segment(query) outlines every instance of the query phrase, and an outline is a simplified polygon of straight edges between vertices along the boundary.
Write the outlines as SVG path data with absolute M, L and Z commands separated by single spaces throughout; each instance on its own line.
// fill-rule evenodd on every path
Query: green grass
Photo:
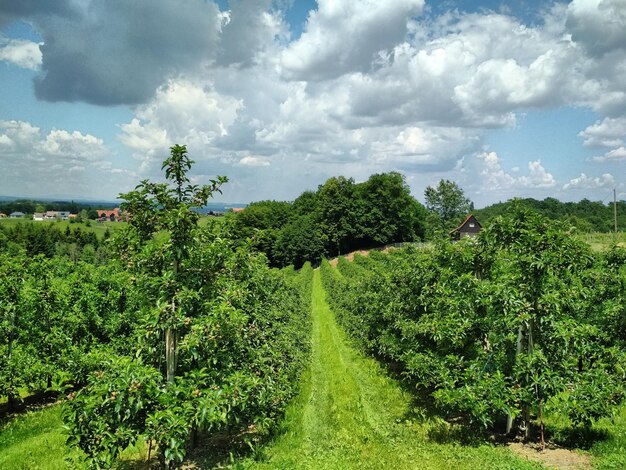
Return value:
M 463 445 L 451 438 L 456 430 L 442 421 L 411 418 L 415 415 L 410 396 L 393 380 L 386 375 L 375 360 L 365 357 L 350 346 L 345 336 L 336 323 L 334 316 L 327 303 L 318 270 L 314 276 L 312 307 L 313 328 L 312 339 L 312 361 L 310 369 L 303 379 L 301 393 L 287 411 L 283 433 L 262 451 L 257 462 L 248 461 L 238 465 L 243 467 L 277 469 L 305 468 L 312 469 L 424 468 L 433 469 L 471 468 L 510 469 L 541 468 L 536 465 L 513 456 L 507 449 L 476 441 L 471 445 Z
M 626 246 L 626 232 L 610 233 L 601 233 L 595 232 L 593 233 L 583 233 L 576 235 L 577 238 L 589 244 L 594 251 L 606 251 L 612 246 L 617 243 L 622 244 Z
M 616 412 L 612 418 L 603 418 L 598 421 L 589 429 L 582 428 L 578 429 L 574 428 L 566 417 L 556 414 L 549 415 L 546 420 L 547 430 L 552 440 L 567 447 L 587 449 L 593 457 L 594 468 L 603 469 L 626 469 L 626 404 L 623 404 Z
M 25 219 L 14 219 L 7 218 L 3 219 L 0 219 L 0 226 L 8 227 L 12 227 L 18 224 L 26 224 L 51 225 L 64 232 L 68 226 L 73 230 L 80 228 L 82 231 L 95 233 L 99 239 L 102 239 L 108 227 L 111 233 L 116 230 L 119 230 L 126 226 L 126 222 L 104 222 L 90 221 L 90 225 L 88 226 L 84 223 L 71 223 L 68 221 L 61 220 L 57 221 L 36 221 Z
M 29 412 L 14 419 L 7 424 L 0 426 L 0 469 L 25 469 L 52 470 L 69 468 L 65 460 L 66 456 L 78 455 L 70 452 L 65 445 L 66 436 L 62 432 L 61 406 L 55 405 L 36 411 Z
M 57 404 L 33 411 L 29 411 L 12 419 L 8 422 L 0 425 L 0 469 L 23 470 L 40 470 L 81 469 L 86 468 L 81 459 L 84 454 L 79 450 L 67 447 L 65 443 L 67 438 L 63 425 L 61 404 Z M 146 468 L 147 448 L 141 443 L 127 449 L 122 453 L 120 461 L 116 468 L 125 469 L 133 469 Z

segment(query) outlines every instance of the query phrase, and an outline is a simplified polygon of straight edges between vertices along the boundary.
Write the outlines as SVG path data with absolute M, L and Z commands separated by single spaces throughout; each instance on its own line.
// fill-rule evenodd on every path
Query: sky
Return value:
M 330 176 L 344 175 L 360 183 L 376 172 L 402 172 L 415 197 L 423 201 L 424 189 L 443 179 L 456 181 L 478 208 L 517 196 L 611 202 L 615 187 L 620 200 L 626 197 L 626 0 L 575 0 L 571 2 L 473 0 L 317 0 L 133 0 L 0 0 L 0 195 L 10 196 L 113 200 L 145 179 L 162 180 L 161 165 L 173 144 L 185 144 L 194 163 L 191 180 L 199 185 L 220 174 L 230 178 L 216 201 L 245 203 L 265 199 L 292 200 L 305 190 L 314 190 Z

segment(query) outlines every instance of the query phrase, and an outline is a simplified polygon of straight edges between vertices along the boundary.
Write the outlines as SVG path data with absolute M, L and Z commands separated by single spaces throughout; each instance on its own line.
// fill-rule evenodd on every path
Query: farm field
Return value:
M 266 446 L 259 448 L 256 460 L 246 459 L 236 462 L 235 467 L 252 468 L 383 468 L 393 462 L 394 468 L 414 469 L 474 468 L 531 469 L 540 467 L 517 456 L 507 449 L 479 441 L 465 446 L 445 437 L 447 426 L 436 419 L 425 421 L 415 418 L 421 412 L 409 394 L 384 372 L 375 360 L 367 358 L 351 347 L 328 305 L 318 269 L 314 274 L 312 293 L 312 357 L 309 370 L 304 375 L 300 393 L 290 406 L 278 437 Z M 65 447 L 60 405 L 56 405 L 21 416 L 1 429 L 0 436 L 0 468 L 28 468 L 47 469 L 66 468 L 65 457 L 79 454 Z M 146 457 L 145 449 L 137 447 L 125 451 L 120 466 L 140 465 Z M 205 468 L 201 458 L 189 468 Z M 428 436 L 442 436 L 434 440 Z
M 260 452 L 260 462 L 245 462 L 245 468 L 305 468 L 309 469 L 378 468 L 418 469 L 475 468 L 507 468 L 530 469 L 538 466 L 517 457 L 504 447 L 495 447 L 479 440 L 470 445 L 461 445 L 452 439 L 431 439 L 447 426 L 436 419 L 426 421 L 416 418 L 423 410 L 399 384 L 385 373 L 374 359 L 366 358 L 351 346 L 344 333 L 337 324 L 333 312 L 328 305 L 318 269 L 314 275 L 312 294 L 313 345 L 311 367 L 305 376 L 300 395 L 288 410 L 282 435 Z
M 625 247 L 626 245 L 626 232 L 608 233 L 603 233 L 595 232 L 591 233 L 580 234 L 575 236 L 586 243 L 595 251 L 604 251 L 616 244 Z
M 95 233 L 98 238 L 102 239 L 107 229 L 112 233 L 117 230 L 120 230 L 127 226 L 127 222 L 113 222 L 107 221 L 103 222 L 91 221 L 89 225 L 82 223 L 72 223 L 63 220 L 51 222 L 47 221 L 36 221 L 25 219 L 15 219 L 5 218 L 0 220 L 0 225 L 6 227 L 12 227 L 18 224 L 35 224 L 39 226 L 53 226 L 57 229 L 63 231 L 68 227 L 73 230 L 80 228 L 82 231 Z M 205 226 L 211 223 L 220 223 L 224 217 L 214 217 L 204 216 L 199 219 L 198 226 Z
M 461 428 L 452 426 L 437 417 L 423 418 L 429 413 L 373 359 L 366 357 L 354 347 L 336 321 L 334 313 L 328 305 L 319 270 L 315 271 L 313 279 L 311 312 L 312 316 L 312 354 L 310 366 L 303 376 L 299 394 L 290 405 L 276 438 L 257 449 L 255 458 L 238 459 L 230 463 L 237 468 L 383 468 L 392 461 L 395 468 L 490 468 L 517 469 L 544 468 L 540 463 L 532 462 L 501 445 L 495 446 L 488 439 L 458 434 Z M 0 468 L 37 469 L 77 468 L 79 452 L 65 446 L 66 435 L 61 417 L 62 405 L 53 405 L 18 417 L 0 428 Z M 597 442 L 591 448 L 593 468 L 619 468 L 624 459 L 621 450 L 626 443 L 626 407 L 613 420 L 604 419 L 595 427 L 598 433 L 610 433 L 610 437 Z M 146 446 L 136 446 L 123 453 L 118 468 L 146 468 Z M 200 452 L 187 468 L 206 468 Z M 573 453 L 574 465 L 584 463 L 579 468 L 586 468 L 590 460 Z M 560 465 L 548 464 L 548 468 L 571 468 L 561 457 Z M 66 457 L 74 457 L 69 467 Z M 365 261 L 357 255 L 357 264 Z M 551 421 L 558 427 L 558 418 Z
M 138 225 L 130 230 L 147 229 L 152 238 L 143 249 L 132 252 L 132 262 L 73 260 L 64 255 L 29 257 L 17 250 L 0 260 L 0 310 L 3 322 L 0 370 L 0 468 L 207 468 L 218 466 L 238 468 L 434 468 L 626 468 L 625 350 L 624 346 L 626 250 L 609 246 L 597 251 L 535 214 L 523 211 L 486 229 L 476 242 L 437 240 L 428 245 L 352 254 L 321 263 L 320 269 L 270 269 L 264 256 L 221 235 L 229 228 L 220 222 L 189 231 L 191 248 L 180 263 L 170 264 L 168 230 L 178 225 Z M 169 382 L 164 373 L 163 340 L 168 334 L 154 322 L 176 311 L 181 369 Z M 7 410 L 19 409 L 20 397 L 31 403 L 51 392 L 60 402 L 7 417 Z M 161 273 L 174 266 L 183 268 L 186 275 Z

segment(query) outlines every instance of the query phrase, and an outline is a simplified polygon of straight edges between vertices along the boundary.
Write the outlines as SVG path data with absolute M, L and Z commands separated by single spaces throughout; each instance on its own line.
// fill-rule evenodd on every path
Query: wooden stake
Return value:
M 616 234 L 618 230 L 617 219 L 617 214 L 616 195 L 616 190 L 614 187 L 614 226 L 615 232 Z

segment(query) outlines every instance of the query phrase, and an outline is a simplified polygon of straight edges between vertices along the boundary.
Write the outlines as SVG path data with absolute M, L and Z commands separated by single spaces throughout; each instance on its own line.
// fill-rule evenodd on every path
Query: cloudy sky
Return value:
M 512 2 L 453 0 L 219 0 L 0 0 L 0 195 L 113 199 L 145 178 L 159 179 L 160 164 L 174 143 L 186 144 L 194 161 L 194 179 L 198 184 L 219 173 L 231 179 L 219 201 L 244 202 L 269 198 L 287 200 L 337 174 L 364 180 L 372 173 L 395 171 L 403 173 L 415 196 L 422 200 L 424 188 L 444 178 L 456 180 L 478 207 L 515 196 L 610 201 L 613 187 L 626 200 L 626 0 L 575 0 L 570 3 L 529 0 Z

